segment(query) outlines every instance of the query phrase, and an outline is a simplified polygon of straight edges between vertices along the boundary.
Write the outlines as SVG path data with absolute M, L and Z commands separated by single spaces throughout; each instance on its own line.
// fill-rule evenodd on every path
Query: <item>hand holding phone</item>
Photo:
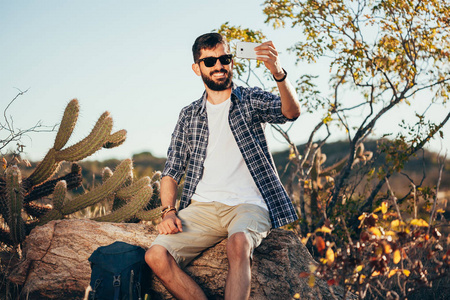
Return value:
M 236 45 L 236 57 L 241 58 L 252 59 L 256 59 L 257 56 L 255 51 L 254 48 L 262 44 L 258 43 L 246 42 L 237 42 Z

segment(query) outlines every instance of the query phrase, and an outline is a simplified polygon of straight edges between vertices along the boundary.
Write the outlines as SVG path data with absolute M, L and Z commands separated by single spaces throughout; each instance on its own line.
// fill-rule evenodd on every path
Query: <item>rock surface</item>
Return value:
M 89 284 L 91 271 L 88 258 L 97 247 L 107 245 L 119 240 L 140 246 L 147 249 L 158 234 L 154 227 L 141 224 L 117 223 L 101 223 L 87 220 L 71 219 L 55 221 L 34 229 L 24 242 L 23 249 L 23 258 L 13 271 L 9 279 L 13 282 L 22 286 L 22 299 L 82 299 Z M 333 297 L 324 281 L 317 280 L 314 288 L 310 287 L 305 279 L 299 277 L 300 272 L 309 270 L 309 264 L 315 262 L 306 248 L 292 232 L 276 229 L 271 233 L 255 251 L 252 267 L 252 282 L 251 299 L 292 299 L 297 292 L 303 300 L 317 298 L 320 292 L 325 300 Z M 202 287 L 210 299 L 223 299 L 224 287 L 227 273 L 226 240 L 206 251 L 189 265 L 186 270 Z M 152 289 L 151 299 L 173 299 L 161 284 L 154 276 L 151 283 Z M 335 289 L 335 297 L 342 299 L 343 289 Z

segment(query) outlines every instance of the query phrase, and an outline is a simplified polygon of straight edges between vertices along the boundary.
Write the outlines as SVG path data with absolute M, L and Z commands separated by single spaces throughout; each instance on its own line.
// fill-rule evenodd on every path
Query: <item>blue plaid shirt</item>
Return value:
M 281 113 L 281 102 L 280 97 L 257 88 L 247 88 L 232 86 L 231 105 L 229 113 L 229 125 L 245 162 L 262 196 L 268 207 L 273 229 L 297 220 L 297 214 L 279 178 L 271 155 L 268 148 L 264 131 L 265 123 L 284 123 L 289 120 Z M 186 208 L 189 204 L 203 173 L 203 163 L 205 159 L 208 140 L 208 128 L 206 108 L 206 92 L 201 98 L 182 109 L 169 146 L 166 164 L 162 176 L 170 176 L 179 183 L 185 174 L 185 182 L 180 202 L 180 209 Z

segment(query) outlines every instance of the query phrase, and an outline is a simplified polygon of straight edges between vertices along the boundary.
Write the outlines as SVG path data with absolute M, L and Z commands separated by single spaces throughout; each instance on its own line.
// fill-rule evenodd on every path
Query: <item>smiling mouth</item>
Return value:
M 225 77 L 225 73 L 216 73 L 212 75 L 214 76 L 212 77 Z
M 227 73 L 227 71 L 223 69 L 221 70 L 219 70 L 211 72 L 210 75 L 212 76 L 216 75 L 221 76 L 225 76 Z
M 220 79 L 225 78 L 226 78 L 227 74 L 227 71 L 223 70 L 219 71 L 215 71 L 210 74 L 212 78 Z

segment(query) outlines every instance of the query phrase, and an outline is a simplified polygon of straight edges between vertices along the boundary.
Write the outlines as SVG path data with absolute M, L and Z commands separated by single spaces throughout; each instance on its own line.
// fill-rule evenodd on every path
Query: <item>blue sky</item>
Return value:
M 126 158 L 143 151 L 149 151 L 157 156 L 164 157 L 170 140 L 170 136 L 181 108 L 200 97 L 203 91 L 201 80 L 191 70 L 192 59 L 191 48 L 194 39 L 201 34 L 209 32 L 225 23 L 262 30 L 281 52 L 281 60 L 292 81 L 305 72 L 312 72 L 328 80 L 328 66 L 319 64 L 308 66 L 295 66 L 293 57 L 285 50 L 301 37 L 298 30 L 286 29 L 274 31 L 264 22 L 261 1 L 248 0 L 216 1 L 60 1 L 0 1 L 0 102 L 1 113 L 9 101 L 21 90 L 29 90 L 12 105 L 7 113 L 13 117 L 16 128 L 29 128 L 41 120 L 44 125 L 53 125 L 59 123 L 66 105 L 73 97 L 80 101 L 81 110 L 76 129 L 67 146 L 77 142 L 88 134 L 99 116 L 105 111 L 110 111 L 114 121 L 114 131 L 125 128 L 128 132 L 127 142 L 118 148 L 101 150 L 88 159 Z M 56 132 L 31 134 L 23 140 L 27 157 L 33 160 L 40 160 L 52 145 Z M 320 118 L 304 115 L 291 128 L 291 137 L 297 143 L 305 142 L 310 131 Z M 268 128 L 269 143 L 273 151 L 287 149 L 287 144 Z M 392 118 L 398 111 L 381 122 L 379 133 L 383 133 L 400 120 Z M 448 138 L 444 141 L 433 141 L 433 150 L 439 150 L 441 143 L 449 150 Z M 436 120 L 440 120 L 443 110 L 434 111 Z M 344 136 L 334 136 L 335 140 Z M 448 124 L 443 132 L 448 131 Z

